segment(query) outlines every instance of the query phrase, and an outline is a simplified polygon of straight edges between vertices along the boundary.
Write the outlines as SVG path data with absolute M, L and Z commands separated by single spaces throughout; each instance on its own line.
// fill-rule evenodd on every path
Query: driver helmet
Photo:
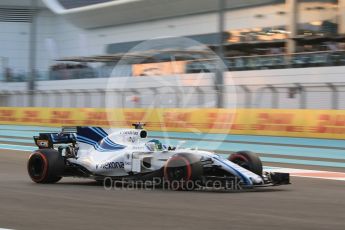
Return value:
M 155 139 L 151 140 L 146 144 L 147 146 L 150 150 L 151 151 L 159 151 L 163 150 L 163 146 L 162 144 L 159 140 Z

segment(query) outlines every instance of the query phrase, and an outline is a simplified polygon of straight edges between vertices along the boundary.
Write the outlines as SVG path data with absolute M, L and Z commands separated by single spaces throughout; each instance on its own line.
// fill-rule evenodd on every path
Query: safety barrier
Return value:
M 80 125 L 112 127 L 128 127 L 133 123 L 139 121 L 145 123 L 148 130 L 159 131 L 186 132 L 195 132 L 229 134 L 263 135 L 274 136 L 303 137 L 317 138 L 345 139 L 345 110 L 299 110 L 277 109 L 239 109 L 235 110 L 225 109 L 129 109 L 104 109 L 84 108 L 80 109 L 64 108 L 26 108 L 0 107 L 0 124 L 21 125 L 50 126 L 71 126 Z

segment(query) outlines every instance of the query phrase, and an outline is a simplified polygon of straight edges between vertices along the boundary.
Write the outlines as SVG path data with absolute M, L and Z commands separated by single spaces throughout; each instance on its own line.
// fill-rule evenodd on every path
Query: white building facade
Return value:
M 5 12 L 11 11 L 12 13 L 3 13 L 0 23 L 0 60 L 2 68 L 8 67 L 15 72 L 29 72 L 30 36 L 31 14 L 37 25 L 36 36 L 36 69 L 40 71 L 46 71 L 55 63 L 55 59 L 74 56 L 100 55 L 106 53 L 108 44 L 145 40 L 159 37 L 176 36 L 185 36 L 218 33 L 218 9 L 217 1 L 203 0 L 173 1 L 151 0 L 132 1 L 124 0 L 111 1 L 101 0 L 89 1 L 90 5 L 80 6 L 77 1 L 51 0 L 37 1 L 35 7 L 37 11 L 30 14 L 32 1 L 5 0 L 0 2 L 0 8 Z M 225 14 L 225 31 L 245 31 L 260 28 L 280 26 L 286 26 L 289 22 L 289 15 L 285 1 L 272 1 L 264 0 L 255 5 L 250 4 L 254 1 L 243 1 L 229 0 Z M 339 13 L 341 4 L 334 1 L 300 1 L 298 23 L 316 23 L 326 20 L 334 22 L 341 27 L 345 19 Z M 64 8 L 63 2 L 70 2 L 69 9 Z

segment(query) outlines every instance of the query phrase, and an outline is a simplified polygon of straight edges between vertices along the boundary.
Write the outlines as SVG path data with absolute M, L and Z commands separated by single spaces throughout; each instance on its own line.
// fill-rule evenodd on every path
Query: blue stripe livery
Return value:
M 114 142 L 109 139 L 108 135 L 102 128 L 98 127 L 78 127 L 77 130 L 77 141 L 87 144 L 92 145 L 96 150 L 101 152 L 110 151 L 115 151 L 120 150 L 125 148 L 126 146 L 114 143 Z

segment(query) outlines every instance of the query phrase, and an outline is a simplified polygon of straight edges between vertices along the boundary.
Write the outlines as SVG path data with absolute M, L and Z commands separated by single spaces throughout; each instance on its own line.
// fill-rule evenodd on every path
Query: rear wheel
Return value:
M 171 157 L 166 163 L 164 170 L 164 179 L 168 181 L 169 187 L 173 190 L 193 190 L 199 186 L 198 181 L 201 177 L 203 173 L 203 167 L 200 161 L 200 158 L 194 155 L 190 154 L 178 154 Z
M 30 177 L 34 182 L 39 183 L 55 183 L 61 180 L 64 170 L 65 163 L 63 158 L 59 152 L 53 149 L 40 149 L 42 150 L 37 150 L 30 155 L 27 165 L 28 173 Z
M 260 176 L 262 176 L 263 170 L 262 163 L 258 155 L 252 152 L 248 151 L 240 151 L 230 155 L 228 159 L 234 163 Z

